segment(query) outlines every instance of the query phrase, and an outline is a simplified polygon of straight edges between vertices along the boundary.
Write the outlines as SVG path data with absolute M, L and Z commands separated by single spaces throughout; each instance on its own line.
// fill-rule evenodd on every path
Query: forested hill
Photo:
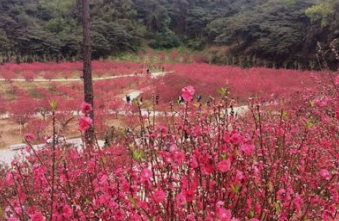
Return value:
M 321 42 L 323 50 L 328 50 L 331 42 L 339 36 L 339 0 L 167 0 L 91 0 L 91 24 L 93 47 L 93 54 L 94 58 L 105 57 L 127 51 L 137 51 L 146 44 L 153 48 L 170 48 L 183 45 L 190 48 L 199 50 L 209 48 L 214 55 L 213 61 L 219 63 L 229 63 L 234 57 L 238 63 L 241 59 L 254 64 L 259 61 L 273 62 L 279 66 L 291 66 L 297 63 L 311 66 L 316 63 L 317 41 Z M 1 61 L 29 61 L 33 59 L 79 59 L 81 48 L 81 29 L 79 11 L 81 0 L 0 0 L 0 45 Z

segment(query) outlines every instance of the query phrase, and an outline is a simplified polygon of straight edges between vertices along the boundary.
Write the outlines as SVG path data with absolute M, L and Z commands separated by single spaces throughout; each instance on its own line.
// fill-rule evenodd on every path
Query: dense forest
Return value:
M 225 64 L 260 65 L 270 63 L 277 67 L 304 68 L 316 68 L 319 63 L 317 57 L 326 56 L 329 61 L 335 61 L 335 55 L 331 50 L 339 45 L 335 39 L 339 37 L 339 0 L 199 0 L 91 0 L 90 6 L 91 14 L 91 33 L 94 58 L 103 58 L 125 52 L 133 52 L 150 47 L 156 49 L 168 49 L 183 46 L 191 49 L 208 51 L 212 62 Z M 82 0 L 0 0 L 0 62 L 27 62 L 37 60 L 79 59 L 81 55 L 81 44 L 82 38 L 79 12 Z

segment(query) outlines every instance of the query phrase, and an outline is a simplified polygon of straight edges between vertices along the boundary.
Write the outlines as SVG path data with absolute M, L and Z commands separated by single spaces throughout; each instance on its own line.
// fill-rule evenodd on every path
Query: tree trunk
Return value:
M 84 101 L 92 105 L 92 106 L 94 110 L 94 102 L 92 77 L 91 56 L 91 50 L 90 27 L 90 21 L 89 4 L 89 0 L 82 0 L 82 13 L 83 35 L 83 69 L 84 91 Z M 92 127 L 86 131 L 85 136 L 86 141 L 87 145 L 92 145 L 94 141 L 94 130 L 93 125 Z M 91 111 L 89 115 L 92 120 L 93 120 L 93 124 L 94 126 L 94 111 Z

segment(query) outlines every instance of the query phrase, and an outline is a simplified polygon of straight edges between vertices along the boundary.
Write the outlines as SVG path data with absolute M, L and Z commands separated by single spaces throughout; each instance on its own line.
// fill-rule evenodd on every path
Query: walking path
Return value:
M 127 103 L 126 96 L 129 96 L 131 100 L 130 103 L 133 103 L 133 100 L 139 97 L 142 93 L 152 89 L 152 87 L 147 87 L 140 90 L 133 91 L 126 95 L 123 99 L 124 102 Z M 244 106 L 233 107 L 233 109 L 234 113 L 240 116 L 242 116 L 248 112 L 249 110 L 249 109 L 248 105 L 242 105 Z M 153 116 L 153 114 L 156 116 L 164 116 L 166 113 L 172 115 L 177 113 L 168 112 L 156 111 L 150 111 L 150 113 L 145 109 L 141 109 L 141 111 L 142 115 L 146 115 L 150 114 L 150 116 Z M 125 115 L 127 114 L 123 111 L 118 112 L 123 115 Z M 231 108 L 230 108 L 227 109 L 229 115 L 231 112 Z M 159 74 L 158 76 L 160 76 Z
M 0 78 L 0 82 L 4 82 L 8 81 L 15 82 L 71 82 L 82 81 L 84 80 L 80 77 L 78 78 L 60 78 L 48 79 L 42 78 L 30 79 L 18 78 L 12 79 L 8 79 Z M 108 76 L 106 77 L 98 77 L 91 79 L 94 81 L 98 81 L 114 79 L 120 78 L 131 77 L 146 77 L 149 75 L 145 74 L 129 74 L 127 75 Z M 171 71 L 167 72 L 157 72 L 151 73 L 151 77 L 154 78 L 158 78 L 156 77 L 167 75 L 165 74 L 174 73 Z
M 13 160 L 17 157 L 27 156 L 27 152 L 25 151 L 25 147 L 28 145 L 24 143 L 22 143 L 20 144 L 11 145 L 9 149 L 6 149 L 0 150 L 0 163 L 4 163 L 6 165 L 10 165 L 12 161 Z M 81 138 L 76 138 L 72 139 L 66 139 L 66 143 L 68 144 L 72 144 L 74 148 L 80 149 L 82 148 L 83 142 Z M 40 149 L 46 146 L 46 144 L 40 144 L 36 145 L 33 145 L 33 147 L 36 151 L 36 149 Z M 99 147 L 104 147 L 104 141 L 102 140 L 98 140 L 98 143 Z
M 8 79 L 0 78 L 0 82 L 8 81 L 15 82 L 68 82 L 83 81 L 83 79 L 79 77 L 80 78 L 64 78 L 46 79 L 42 78 L 30 79 L 24 79 L 20 78 L 12 79 Z M 139 76 L 137 75 L 129 74 L 131 75 L 112 76 L 104 77 L 93 78 L 92 80 L 95 81 L 106 80 L 119 78 L 128 77 Z

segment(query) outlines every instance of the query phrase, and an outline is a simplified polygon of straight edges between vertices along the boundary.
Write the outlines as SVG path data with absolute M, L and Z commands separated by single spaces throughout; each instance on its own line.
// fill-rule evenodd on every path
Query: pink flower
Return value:
M 301 210 L 301 206 L 303 202 L 302 203 L 302 199 L 299 194 L 296 194 L 296 195 L 292 202 L 293 202 L 294 205 L 297 211 L 300 212 Z
M 195 218 L 194 214 L 191 214 L 187 215 L 187 220 L 190 221 L 194 221 L 195 219 Z
M 252 144 L 245 144 L 241 146 L 240 149 L 246 156 L 250 156 L 254 154 L 253 153 L 255 149 L 254 145 Z
M 217 214 L 218 218 L 222 221 L 227 221 L 231 219 L 232 215 L 231 216 L 231 211 L 229 210 L 224 209 L 226 208 L 220 208 L 219 210 L 218 208 Z
M 31 149 L 32 148 L 28 145 L 26 145 L 25 148 L 26 152 L 28 152 L 29 153 Z
M 85 114 L 86 114 L 90 113 L 93 109 L 91 104 L 84 102 L 83 102 L 81 106 L 81 112 Z
M 63 216 L 68 219 L 72 217 L 73 216 L 73 212 L 70 206 L 66 205 L 63 207 Z
M 243 137 L 239 134 L 235 132 L 236 133 L 232 133 L 230 140 L 231 143 L 236 144 L 241 144 L 239 143 L 243 142 Z
M 6 180 L 9 185 L 13 184 L 14 182 L 13 181 L 13 177 L 12 172 L 8 172 L 6 176 Z
M 99 180 L 101 185 L 107 185 L 108 183 L 108 176 L 106 175 L 105 175 L 101 176 L 101 178 Z
M 166 196 L 165 192 L 162 190 L 157 190 L 156 192 L 155 190 L 153 197 L 154 195 L 154 200 L 156 203 L 160 203 L 164 201 Z
M 81 131 L 85 131 L 89 129 L 91 124 L 93 123 L 91 122 L 93 122 L 91 118 L 87 117 L 81 117 L 79 120 L 79 130 Z
M 223 160 L 218 163 L 216 167 L 222 172 L 225 172 L 229 170 L 231 165 L 231 163 L 229 159 L 227 160 Z
M 261 212 L 261 205 L 257 203 L 254 207 L 255 212 L 258 214 L 262 213 Z
M 150 169 L 146 168 L 144 168 L 141 172 L 141 176 L 142 180 L 147 180 L 151 178 L 152 176 L 152 171 Z
M 177 151 L 176 153 L 175 151 L 174 157 L 174 161 L 180 165 L 182 164 L 185 159 L 185 153 L 182 151 Z
M 327 116 L 322 116 L 321 119 L 324 123 L 329 123 L 330 122 L 330 118 Z
M 337 77 L 336 75 L 335 82 L 334 81 L 335 85 L 339 85 L 339 74 Z
M 163 135 L 167 135 L 168 133 L 168 128 L 166 127 L 161 127 L 160 130 L 162 134 Z
M 330 180 L 331 179 L 331 175 L 328 170 L 324 169 L 323 169 L 319 171 L 321 172 L 320 173 L 321 177 L 325 179 L 326 180 Z
M 243 172 L 242 172 L 238 170 L 237 169 L 236 174 L 235 180 L 240 181 L 242 181 L 244 178 L 244 176 Z
M 178 148 L 176 144 L 174 144 L 170 146 L 169 151 L 172 152 L 176 152 Z
M 158 135 L 156 132 L 152 132 L 151 137 L 156 138 Z
M 27 199 L 27 195 L 21 191 L 18 191 L 18 195 L 20 199 L 20 200 L 25 201 Z
M 38 178 L 39 178 L 43 177 L 46 173 L 46 168 L 42 165 L 34 169 L 34 176 Z
M 176 199 L 176 203 L 180 206 L 184 206 L 182 205 L 186 204 L 186 199 L 183 193 L 179 193 L 178 195 L 177 193 Z
M 184 192 L 186 201 L 188 202 L 192 202 L 193 201 L 195 197 L 195 193 L 193 192 L 196 190 L 192 189 L 190 189 Z
M 31 219 L 31 221 L 45 221 L 45 218 L 43 216 L 41 212 L 37 212 L 32 215 L 30 215 Z
M 195 88 L 194 90 L 193 86 L 188 86 L 182 89 L 182 96 L 185 101 L 191 101 L 193 98 L 195 92 Z
M 314 103 L 319 107 L 323 107 L 327 106 L 328 102 L 330 102 L 330 98 L 326 97 L 323 97 L 321 98 L 318 97 L 314 99 Z
M 224 206 L 224 202 L 223 201 L 219 201 L 215 204 L 219 207 L 222 208 Z
M 277 192 L 277 198 L 280 202 L 281 201 L 286 197 L 286 190 L 284 189 L 279 189 Z
M 35 138 L 34 134 L 30 133 L 28 133 L 24 135 L 24 138 L 26 142 L 31 142 L 29 141 L 35 140 Z

